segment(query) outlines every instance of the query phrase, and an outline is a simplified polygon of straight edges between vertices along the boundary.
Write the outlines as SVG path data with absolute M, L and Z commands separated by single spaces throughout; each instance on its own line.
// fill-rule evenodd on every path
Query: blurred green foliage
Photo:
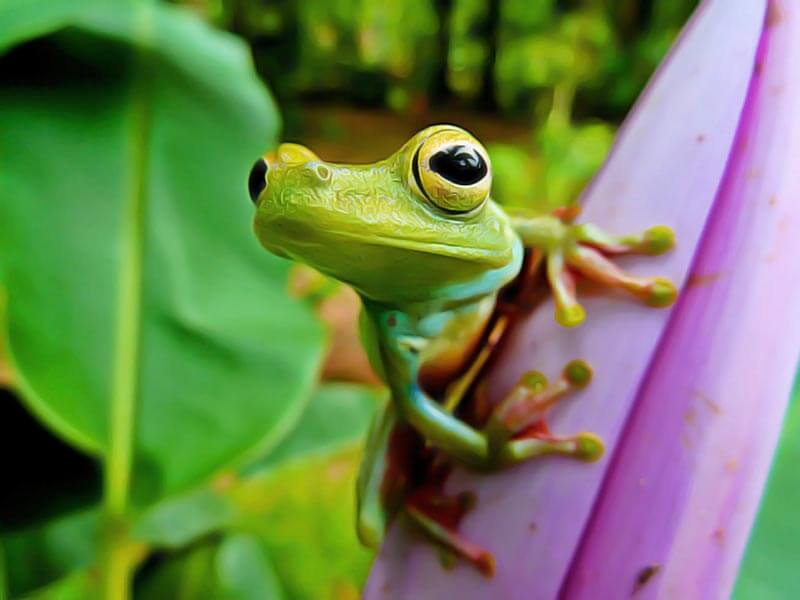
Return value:
M 500 145 L 489 149 L 495 166 L 495 198 L 504 204 L 529 206 L 545 210 L 573 201 L 607 154 L 617 126 L 694 7 L 697 0 L 571 0 L 427 0 L 374 2 L 370 0 L 308 0 L 267 2 L 260 0 L 184 0 L 216 23 L 246 36 L 251 42 L 260 73 L 272 84 L 287 115 L 288 134 L 302 134 L 302 112 L 293 108 L 323 98 L 385 107 L 402 114 L 422 114 L 431 106 L 470 107 L 527 122 L 531 133 L 528 144 Z
M 392 118 L 424 122 L 429 114 L 479 114 L 523 133 L 519 137 L 485 135 L 494 165 L 495 195 L 501 202 L 550 209 L 573 201 L 607 154 L 616 127 L 694 5 L 695 0 L 541 0 L 181 0 L 178 7 L 151 0 L 7 0 L 0 5 L 0 153 L 0 303 L 4 319 L 2 356 L 12 363 L 16 395 L 62 445 L 43 445 L 41 461 L 60 465 L 65 453 L 102 467 L 104 484 L 73 474 L 71 485 L 52 489 L 46 473 L 32 473 L 26 481 L 45 490 L 23 517 L 0 511 L 0 591 L 7 585 L 12 597 L 89 599 L 135 575 L 132 585 L 136 598 L 357 598 L 372 555 L 357 544 L 353 524 L 353 484 L 360 440 L 380 399 L 376 391 L 361 385 L 317 383 L 326 344 L 323 328 L 307 306 L 287 294 L 288 264 L 260 251 L 251 233 L 245 181 L 252 158 L 277 141 L 281 118 L 258 76 L 274 91 L 285 118 L 285 135 L 302 135 L 307 105 L 333 102 L 383 109 Z M 355 134 L 332 120 L 324 133 L 336 139 Z M 111 563 L 122 569 L 122 581 L 108 580 Z M 8 402 L 0 403 L 0 421 L 8 417 Z

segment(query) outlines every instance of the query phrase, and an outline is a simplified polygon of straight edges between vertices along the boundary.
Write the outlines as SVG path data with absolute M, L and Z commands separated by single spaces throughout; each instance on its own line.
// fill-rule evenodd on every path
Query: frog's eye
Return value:
M 253 203 L 256 203 L 260 194 L 266 186 L 266 177 L 268 169 L 268 164 L 263 158 L 259 158 L 254 164 L 250 172 L 248 180 L 248 189 L 250 197 Z
M 453 130 L 445 130 L 431 136 L 420 145 L 415 154 L 412 163 L 412 172 L 415 183 L 424 197 L 443 210 L 452 213 L 462 213 L 472 211 L 481 205 L 489 195 L 491 184 L 490 165 L 485 151 L 479 143 L 463 131 Z

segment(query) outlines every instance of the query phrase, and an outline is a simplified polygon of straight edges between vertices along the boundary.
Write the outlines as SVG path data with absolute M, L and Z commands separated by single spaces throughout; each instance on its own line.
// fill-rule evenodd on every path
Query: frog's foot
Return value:
M 493 577 L 495 568 L 494 556 L 489 551 L 466 539 L 456 530 L 463 516 L 474 503 L 474 496 L 468 492 L 449 497 L 436 493 L 427 493 L 423 496 L 416 494 L 408 499 L 405 509 L 410 519 L 426 535 L 448 552 L 469 562 L 487 577 Z
M 676 296 L 676 288 L 672 282 L 662 277 L 637 277 L 623 271 L 608 258 L 624 254 L 659 255 L 674 247 L 674 233 L 670 228 L 662 225 L 652 227 L 637 235 L 614 237 L 592 224 L 572 224 L 564 221 L 575 216 L 558 214 L 533 217 L 514 214 L 511 218 L 515 228 L 527 246 L 541 251 L 545 258 L 547 279 L 553 291 L 556 307 L 556 321 L 565 326 L 579 325 L 585 318 L 584 310 L 578 302 L 575 293 L 575 274 L 580 274 L 599 283 L 624 290 L 652 306 L 661 307 L 672 304 Z
M 575 295 L 575 284 L 573 272 L 577 272 L 599 283 L 624 290 L 651 306 L 658 307 L 670 306 L 676 298 L 676 287 L 670 280 L 662 277 L 636 277 L 620 269 L 607 257 L 624 254 L 637 254 L 656 255 L 668 251 L 675 244 L 672 230 L 664 226 L 655 226 L 638 235 L 612 237 L 593 225 L 582 224 L 570 226 L 569 242 L 548 253 L 546 263 L 547 278 L 553 290 L 556 304 L 556 321 L 565 326 L 575 326 L 583 321 L 585 314 Z
M 603 455 L 603 442 L 593 433 L 580 433 L 573 436 L 561 437 L 552 435 L 547 428 L 545 418 L 548 410 L 575 390 L 585 387 L 591 380 L 592 370 L 584 360 L 574 360 L 567 364 L 558 380 L 549 386 L 543 374 L 533 371 L 525 374 L 493 413 L 486 428 L 487 437 L 499 464 L 503 465 L 512 464 L 543 455 L 560 454 L 589 462 L 597 460 Z
M 581 323 L 585 315 L 583 309 L 576 299 L 573 271 L 601 284 L 624 290 L 651 306 L 664 307 L 673 304 L 677 293 L 675 286 L 670 280 L 662 277 L 637 277 L 625 272 L 613 263 L 608 257 L 625 254 L 659 255 L 671 249 L 674 244 L 674 235 L 671 229 L 665 226 L 652 227 L 637 235 L 613 237 L 591 224 L 569 226 L 569 242 L 547 255 L 547 277 L 553 290 L 556 304 L 556 321 L 565 326 L 573 326 Z

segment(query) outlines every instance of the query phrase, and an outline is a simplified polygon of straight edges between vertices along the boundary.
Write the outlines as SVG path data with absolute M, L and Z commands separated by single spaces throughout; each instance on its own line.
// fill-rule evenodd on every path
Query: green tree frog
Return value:
M 475 469 L 493 470 L 555 452 L 590 462 L 602 454 L 602 442 L 590 432 L 561 438 L 533 425 L 564 391 L 587 382 L 588 366 L 578 360 L 568 366 L 559 384 L 547 388 L 539 376 L 524 377 L 481 427 L 458 417 L 455 409 L 487 358 L 481 347 L 486 344 L 487 326 L 501 327 L 493 316 L 500 290 L 519 275 L 527 249 L 536 253 L 555 299 L 556 321 L 565 326 L 577 326 L 585 317 L 574 291 L 575 273 L 627 291 L 652 306 L 667 306 L 675 300 L 676 288 L 666 278 L 636 278 L 619 270 L 606 256 L 634 252 L 658 255 L 673 246 L 673 232 L 666 226 L 655 226 L 638 235 L 615 237 L 590 224 L 571 224 L 560 215 L 505 211 L 489 197 L 492 179 L 490 160 L 484 147 L 467 131 L 451 125 L 435 125 L 418 132 L 392 156 L 372 164 L 335 164 L 323 161 L 305 146 L 287 143 L 255 162 L 249 177 L 249 192 L 256 209 L 253 228 L 262 245 L 274 254 L 304 263 L 354 288 L 362 300 L 361 335 L 371 363 L 390 390 L 391 399 L 369 433 L 357 486 L 357 526 L 360 539 L 368 545 L 378 545 L 388 520 L 399 507 L 390 508 L 386 497 L 387 445 L 397 425 L 411 426 L 429 445 L 456 462 Z M 406 512 L 435 540 L 490 571 L 492 558 L 458 536 L 455 530 L 408 505 Z M 455 381 L 437 398 L 421 382 L 426 379 Z

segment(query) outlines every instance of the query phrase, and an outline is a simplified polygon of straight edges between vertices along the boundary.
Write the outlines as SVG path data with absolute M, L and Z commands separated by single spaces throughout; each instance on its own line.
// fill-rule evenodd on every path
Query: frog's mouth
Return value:
M 350 232 L 336 231 L 330 233 L 344 240 L 366 245 L 389 247 L 405 250 L 454 258 L 482 263 L 497 267 L 502 266 L 510 261 L 510 252 L 498 249 L 474 247 L 415 239 L 369 234 L 371 235 L 362 235 Z
M 471 263 L 492 269 L 504 267 L 514 260 L 513 244 L 504 234 L 488 239 L 471 237 L 459 228 L 434 230 L 423 228 L 417 231 L 397 226 L 394 232 L 389 224 L 362 223 L 362 229 L 356 230 L 331 218 L 322 218 L 317 214 L 311 214 L 306 220 L 286 210 L 287 202 L 281 197 L 281 202 L 277 202 L 268 207 L 260 206 L 255 218 L 256 232 L 263 245 L 275 254 L 301 260 L 344 252 L 363 260 L 369 260 L 370 254 L 374 252 L 376 256 L 383 249 L 446 258 L 463 263 Z

